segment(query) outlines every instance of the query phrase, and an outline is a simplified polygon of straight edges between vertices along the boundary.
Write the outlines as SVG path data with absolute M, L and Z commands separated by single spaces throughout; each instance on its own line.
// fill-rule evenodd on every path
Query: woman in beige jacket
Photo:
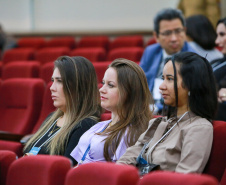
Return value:
M 216 87 L 211 66 L 207 60 L 194 53 L 188 52 L 183 52 L 175 55 L 165 63 L 162 77 L 163 81 L 159 88 L 163 97 L 165 106 L 164 113 L 166 116 L 151 120 L 148 128 L 140 137 L 135 145 L 128 148 L 126 152 L 116 163 L 135 165 L 142 159 L 148 163 L 152 163 L 160 165 L 160 169 L 163 170 L 174 171 L 184 173 L 201 173 L 203 170 L 208 160 L 211 150 L 213 135 L 213 129 L 211 121 L 213 119 L 217 105 L 217 100 Z

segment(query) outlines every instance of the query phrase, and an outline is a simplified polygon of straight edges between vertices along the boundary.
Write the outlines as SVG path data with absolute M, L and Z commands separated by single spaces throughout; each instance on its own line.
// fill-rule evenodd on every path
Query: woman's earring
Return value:
M 190 96 L 190 90 L 188 93 L 188 96 Z

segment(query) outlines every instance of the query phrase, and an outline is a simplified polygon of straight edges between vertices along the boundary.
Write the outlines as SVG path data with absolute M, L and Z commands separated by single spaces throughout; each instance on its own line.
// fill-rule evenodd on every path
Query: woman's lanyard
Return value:
M 82 158 L 78 164 L 79 165 L 81 165 L 85 159 L 90 149 L 91 144 L 89 144 Z M 100 133 L 104 131 L 109 125 L 111 123 L 110 121 L 107 125 L 107 126 L 104 127 L 100 132 Z
M 166 138 L 166 137 L 172 130 L 181 120 L 188 112 L 188 111 L 184 113 L 180 118 L 167 132 L 153 145 L 149 151 L 148 150 L 147 156 L 150 156 L 151 153 L 157 145 L 158 144 L 165 138 Z M 141 161 L 144 160 L 146 160 L 142 158 L 144 157 L 142 156 L 147 146 L 149 146 L 150 142 L 151 144 L 152 139 L 147 143 L 145 143 L 142 149 L 140 154 L 137 159 L 137 162 L 141 160 Z M 147 161 L 148 163 L 148 160 Z
M 60 130 L 60 129 L 50 137 L 38 147 L 35 147 L 36 144 L 45 136 L 58 120 L 59 118 L 52 124 L 52 126 L 44 133 L 46 134 L 41 135 L 43 136 L 39 138 L 35 143 L 29 152 L 30 153 L 34 154 L 32 155 L 37 155 L 38 154 L 40 150 L 43 145 L 50 141 L 50 139 L 52 139 Z

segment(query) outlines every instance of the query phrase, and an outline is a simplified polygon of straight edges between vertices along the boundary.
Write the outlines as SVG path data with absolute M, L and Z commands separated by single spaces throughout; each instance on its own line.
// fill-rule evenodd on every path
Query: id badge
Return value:
M 37 155 L 39 152 L 41 148 L 37 147 L 32 147 L 32 149 L 28 152 L 31 153 L 34 155 Z

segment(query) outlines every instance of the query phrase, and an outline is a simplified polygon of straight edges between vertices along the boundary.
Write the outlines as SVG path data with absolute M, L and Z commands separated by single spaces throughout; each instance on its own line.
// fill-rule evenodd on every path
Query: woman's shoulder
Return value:
M 213 126 L 212 123 L 208 120 L 205 118 L 203 118 L 199 116 L 195 116 L 189 119 L 191 120 L 188 120 L 188 123 L 186 127 L 188 128 L 195 127 L 199 127 L 204 129 L 205 128 L 211 128 L 212 130 Z

